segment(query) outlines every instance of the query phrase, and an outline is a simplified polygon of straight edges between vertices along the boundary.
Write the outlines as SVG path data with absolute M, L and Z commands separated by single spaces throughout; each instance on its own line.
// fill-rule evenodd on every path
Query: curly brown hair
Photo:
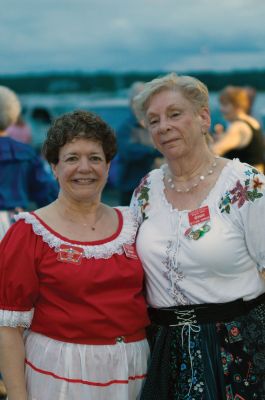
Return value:
M 117 150 L 116 136 L 113 130 L 103 119 L 93 112 L 81 110 L 77 110 L 75 111 L 66 113 L 53 120 L 53 121 L 47 133 L 46 139 L 43 144 L 42 150 L 42 154 L 50 164 L 57 164 L 59 160 L 59 151 L 61 147 L 77 138 L 82 138 L 100 143 L 102 146 L 107 162 L 110 162 L 116 154 Z

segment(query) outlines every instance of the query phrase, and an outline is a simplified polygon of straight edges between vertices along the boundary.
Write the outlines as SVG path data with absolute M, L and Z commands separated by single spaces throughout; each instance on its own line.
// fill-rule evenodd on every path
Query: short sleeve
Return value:
M 39 282 L 36 268 L 38 263 L 38 238 L 33 232 L 31 226 L 22 221 L 17 221 L 7 232 L 0 244 L 0 326 L 16 326 L 29 327 L 33 316 L 34 305 L 38 296 L 39 288 Z
M 265 218 L 264 220 L 265 212 L 265 177 L 261 174 L 257 174 L 254 179 L 250 179 L 248 189 L 246 193 L 246 201 L 239 209 L 244 230 L 246 243 L 249 253 L 256 263 L 259 271 L 264 273 L 265 269 Z

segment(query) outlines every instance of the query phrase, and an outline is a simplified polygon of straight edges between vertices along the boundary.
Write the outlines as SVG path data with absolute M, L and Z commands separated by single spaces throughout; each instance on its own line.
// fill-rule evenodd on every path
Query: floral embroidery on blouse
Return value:
M 148 181 L 149 175 L 148 173 L 141 181 L 139 185 L 135 190 L 135 196 L 142 215 L 143 221 L 148 218 L 147 213 L 148 208 L 150 205 L 149 200 L 150 182 Z
M 175 301 L 177 305 L 181 304 L 182 305 L 186 305 L 190 303 L 188 299 L 184 294 L 178 283 L 185 278 L 184 273 L 180 270 L 178 262 L 176 260 L 176 249 L 173 242 L 169 240 L 166 250 L 166 256 L 162 263 L 166 267 L 165 276 L 169 281 L 171 283 L 171 287 L 167 288 L 170 295 Z
M 251 168 L 245 171 L 246 178 L 243 184 L 238 179 L 235 186 L 232 190 L 227 191 L 224 196 L 222 196 L 219 207 L 222 213 L 225 212 L 229 214 L 232 205 L 237 203 L 238 208 L 241 208 L 245 202 L 249 201 L 253 202 L 257 199 L 263 197 L 263 193 L 259 192 L 259 188 L 260 190 L 264 184 L 264 182 L 260 181 L 259 177 L 260 173 L 254 168 Z

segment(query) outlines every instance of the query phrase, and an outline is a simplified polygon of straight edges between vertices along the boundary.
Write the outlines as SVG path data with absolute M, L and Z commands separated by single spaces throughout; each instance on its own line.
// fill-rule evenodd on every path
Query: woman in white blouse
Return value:
M 150 316 L 153 323 L 150 335 L 152 350 L 152 361 L 141 399 L 145 400 L 196 399 L 212 400 L 235 399 L 251 400 L 265 398 L 265 280 L 265 226 L 263 218 L 265 210 L 265 177 L 254 168 L 235 159 L 231 160 L 215 156 L 206 144 L 210 124 L 209 97 L 206 85 L 194 78 L 173 73 L 146 83 L 144 89 L 134 100 L 134 106 L 139 119 L 143 119 L 156 147 L 166 159 L 166 164 L 150 172 L 135 190 L 131 204 L 141 224 L 137 240 L 137 251 L 143 263 L 146 276 L 147 299 L 150 306 Z

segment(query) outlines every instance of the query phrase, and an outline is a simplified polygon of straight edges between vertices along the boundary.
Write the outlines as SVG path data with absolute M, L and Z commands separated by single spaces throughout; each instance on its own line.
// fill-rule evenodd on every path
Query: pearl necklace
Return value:
M 219 157 L 215 156 L 217 157 L 214 157 L 214 162 L 212 163 L 210 168 L 205 175 L 200 175 L 198 181 L 192 184 L 191 186 L 184 189 L 176 188 L 173 178 L 168 166 L 167 167 L 167 172 L 169 176 L 166 180 L 172 190 L 174 190 L 179 193 L 188 193 L 194 189 L 199 186 L 199 184 L 203 181 L 209 176 L 213 174 L 214 170 L 217 165 L 217 161 L 216 161 Z

